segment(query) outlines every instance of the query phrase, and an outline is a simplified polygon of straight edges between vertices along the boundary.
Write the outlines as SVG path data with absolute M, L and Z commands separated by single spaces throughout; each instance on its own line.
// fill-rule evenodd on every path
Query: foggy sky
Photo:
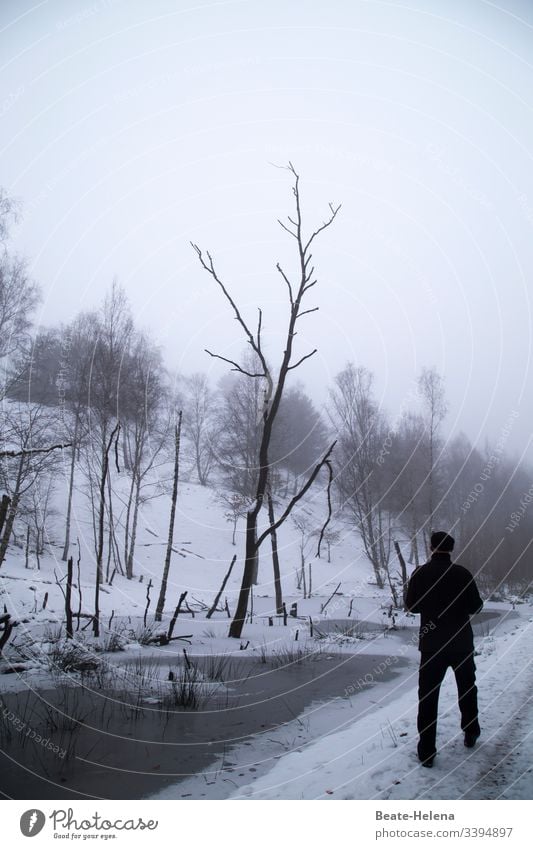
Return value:
M 199 2 L 195 0 L 85 0 L 37 2 L 0 2 L 1 55 L 0 96 L 0 184 L 23 203 L 23 217 L 13 231 L 13 243 L 30 258 L 31 272 L 45 292 L 38 322 L 47 326 L 67 321 L 79 310 L 97 307 L 115 275 L 128 293 L 137 322 L 153 332 L 173 369 L 209 371 L 216 381 L 227 369 L 203 353 L 205 347 L 235 359 L 246 344 L 221 293 L 199 265 L 189 241 L 212 251 L 219 273 L 253 324 L 261 305 L 269 356 L 276 361 L 286 320 L 287 292 L 274 264 L 297 270 L 293 245 L 275 220 L 293 212 L 290 174 L 273 166 L 292 160 L 300 174 L 305 220 L 310 229 L 322 222 L 330 201 L 343 204 L 336 223 L 317 241 L 314 256 L 319 284 L 309 292 L 307 305 L 321 310 L 300 320 L 298 351 L 302 354 L 317 346 L 319 353 L 296 373 L 320 403 L 335 373 L 350 359 L 375 371 L 379 398 L 393 421 L 403 409 L 414 406 L 414 380 L 422 366 L 435 366 L 445 376 L 450 408 L 445 430 L 450 437 L 463 430 L 483 449 L 487 437 L 494 443 L 513 421 L 505 448 L 518 456 L 531 450 L 531 305 L 533 206 L 533 5 L 526 2 L 489 3 L 482 0 L 372 0 Z

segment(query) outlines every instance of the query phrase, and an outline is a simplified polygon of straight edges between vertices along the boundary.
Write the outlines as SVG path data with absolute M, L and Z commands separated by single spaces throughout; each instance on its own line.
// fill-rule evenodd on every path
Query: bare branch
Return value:
M 279 219 L 278 218 L 278 222 L 283 229 L 290 234 L 293 238 L 298 239 L 298 234 L 294 232 L 288 227 Z
M 338 213 L 341 208 L 341 203 L 336 208 L 330 202 L 329 206 L 331 214 L 329 218 L 315 231 L 312 234 L 308 240 L 304 248 L 304 253 L 306 253 L 316 236 L 325 229 L 331 225 Z
M 287 276 L 281 267 L 279 263 L 277 263 L 276 268 L 283 278 L 288 288 L 291 306 L 292 308 L 294 305 L 294 298 L 293 293 L 292 286 Z
M 288 517 L 292 511 L 294 507 L 306 493 L 312 485 L 321 469 L 327 463 L 332 452 L 336 444 L 336 439 L 331 445 L 324 456 L 319 462 L 303 487 L 291 500 L 283 513 L 275 522 L 260 535 L 256 542 L 256 550 L 258 550 L 263 541 L 274 531 L 278 529 Z
M 236 319 L 244 330 L 250 344 L 260 360 L 266 376 L 268 375 L 268 369 L 267 364 L 261 349 L 260 342 L 255 340 L 245 321 L 244 321 L 236 304 L 216 272 L 212 258 L 209 252 L 205 252 L 209 262 L 207 264 L 201 250 L 195 243 L 190 242 L 197 254 L 202 267 L 210 274 L 221 288 L 223 293 L 233 309 Z
M 266 373 L 252 373 L 247 371 L 234 361 L 212 352 L 207 349 L 204 349 L 211 357 L 219 359 L 233 366 L 233 371 L 237 371 L 249 377 L 255 378 L 260 377 L 266 377 Z
M 316 308 L 311 308 L 303 311 L 299 313 L 296 317 L 297 319 L 300 318 L 305 315 L 319 310 L 319 307 L 314 307 Z
M 301 358 L 295 364 L 288 366 L 287 370 L 291 370 L 298 367 L 300 365 L 306 360 L 313 356 L 317 351 L 317 349 L 314 349 L 313 351 L 305 355 Z

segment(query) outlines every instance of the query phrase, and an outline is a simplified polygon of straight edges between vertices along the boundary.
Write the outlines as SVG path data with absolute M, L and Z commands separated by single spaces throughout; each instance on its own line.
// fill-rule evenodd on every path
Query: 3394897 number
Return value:
M 493 838 L 510 837 L 512 833 L 512 827 L 464 827 L 462 830 L 462 836 L 476 838 Z

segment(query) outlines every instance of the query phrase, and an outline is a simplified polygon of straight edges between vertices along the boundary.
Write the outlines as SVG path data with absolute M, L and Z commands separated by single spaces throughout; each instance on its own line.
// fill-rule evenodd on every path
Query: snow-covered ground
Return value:
M 416 674 L 411 672 L 411 687 L 405 692 L 403 688 L 380 684 L 372 691 L 375 700 L 373 712 L 309 746 L 285 754 L 267 774 L 240 788 L 235 796 L 239 798 L 281 799 L 285 798 L 326 799 L 531 799 L 533 788 L 533 619 L 529 605 L 520 617 L 497 627 L 495 634 L 478 640 L 477 674 L 482 735 L 474 750 L 464 749 L 453 675 L 450 669 L 441 690 L 438 732 L 438 756 L 431 771 L 421 767 L 416 758 L 416 715 L 417 707 Z

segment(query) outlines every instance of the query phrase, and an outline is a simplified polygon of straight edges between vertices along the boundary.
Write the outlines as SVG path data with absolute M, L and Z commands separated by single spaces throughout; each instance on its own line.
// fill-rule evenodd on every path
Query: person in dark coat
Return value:
M 452 562 L 451 557 L 455 541 L 449 534 L 439 531 L 432 534 L 430 542 L 432 554 L 429 562 L 416 568 L 409 581 L 406 597 L 406 609 L 421 616 L 419 642 L 421 657 L 419 673 L 419 704 L 417 724 L 419 735 L 418 756 L 424 766 L 431 767 L 436 753 L 436 737 L 439 691 L 448 667 L 452 667 L 455 674 L 465 747 L 473 747 L 480 734 L 475 676 L 473 633 L 469 617 L 480 611 L 483 605 L 473 576 L 466 568 Z

